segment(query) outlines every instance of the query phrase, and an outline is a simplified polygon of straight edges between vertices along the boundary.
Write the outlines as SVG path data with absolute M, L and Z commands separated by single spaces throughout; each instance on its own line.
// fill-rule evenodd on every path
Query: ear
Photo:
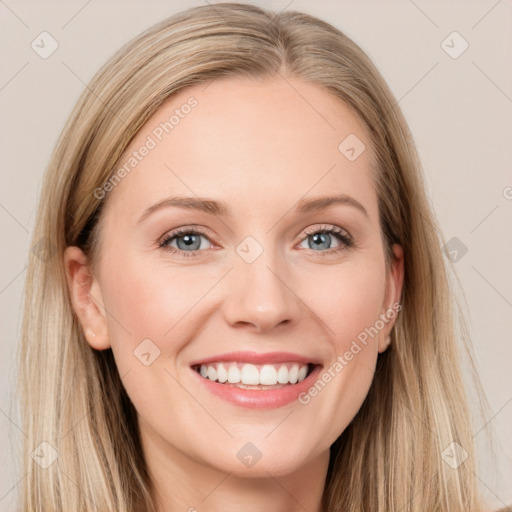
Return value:
M 87 341 L 92 348 L 99 350 L 103 350 L 109 348 L 110 344 L 107 327 L 107 320 L 100 287 L 98 280 L 93 276 L 86 256 L 80 248 L 73 246 L 65 248 L 64 255 L 64 263 L 68 287 L 70 294 L 73 308 L 78 318 L 85 335 Z
M 391 342 L 390 334 L 399 312 L 398 306 L 400 299 L 403 285 L 404 273 L 404 255 L 403 248 L 398 244 L 394 244 L 392 248 L 394 257 L 389 270 L 386 283 L 386 291 L 381 314 L 381 318 L 385 319 L 385 325 L 381 332 L 379 337 L 378 352 L 382 353 L 388 348 Z

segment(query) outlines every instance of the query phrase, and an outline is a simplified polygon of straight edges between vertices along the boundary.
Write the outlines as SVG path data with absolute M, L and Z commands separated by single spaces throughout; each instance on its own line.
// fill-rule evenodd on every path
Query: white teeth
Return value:
M 289 371 L 289 382 L 293 384 L 297 383 L 298 379 L 298 376 L 299 368 L 297 364 L 294 364 Z
M 240 371 L 237 366 L 233 365 L 232 364 L 229 368 L 228 373 L 228 382 L 231 383 L 240 383 L 241 372 Z
M 286 384 L 290 381 L 288 379 L 289 373 L 287 367 L 283 365 L 279 369 L 277 373 L 277 382 L 281 384 Z
M 273 366 L 269 365 L 264 365 L 259 373 L 259 384 L 266 385 L 273 385 L 277 384 L 277 371 Z
M 212 381 L 218 380 L 217 379 L 217 370 L 212 366 L 208 366 L 207 378 Z
M 254 365 L 250 364 L 246 364 L 242 367 L 241 374 L 241 383 L 247 385 L 260 385 L 259 378 L 259 371 Z
M 217 381 L 221 383 L 239 384 L 245 386 L 270 386 L 291 384 L 295 384 L 304 380 L 308 373 L 308 364 L 287 363 L 275 365 L 271 364 L 258 365 L 233 362 L 220 362 L 200 366 L 199 371 L 201 376 L 211 381 Z
M 223 364 L 221 363 L 217 365 L 217 378 L 219 382 L 223 383 L 227 381 L 228 377 L 228 373 Z

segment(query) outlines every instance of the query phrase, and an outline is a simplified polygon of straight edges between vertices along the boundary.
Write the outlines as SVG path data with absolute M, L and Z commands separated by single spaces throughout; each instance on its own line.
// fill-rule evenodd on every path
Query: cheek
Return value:
M 155 410 L 161 412 L 164 407 L 173 411 L 190 398 L 184 393 L 180 393 L 180 387 L 175 385 L 167 370 L 174 375 L 176 358 L 181 350 L 194 336 L 194 328 L 191 322 L 194 318 L 192 308 L 212 285 L 197 278 L 191 269 L 164 268 L 149 264 L 142 258 L 130 256 L 114 261 L 106 256 L 102 269 L 102 287 L 103 297 L 108 314 L 108 330 L 112 349 L 118 370 L 130 398 L 139 413 L 143 416 L 155 420 Z
M 384 292 L 383 275 L 376 264 L 366 268 L 366 272 L 353 268 L 345 267 L 331 283 L 315 287 L 308 297 L 308 303 L 314 312 L 325 322 L 327 338 L 330 342 L 330 356 L 320 375 L 301 400 L 309 414 L 316 419 L 317 424 L 325 426 L 320 444 L 324 448 L 336 439 L 352 420 L 363 403 L 373 380 L 378 353 L 377 348 L 378 331 L 372 330 L 379 318 Z
M 317 380 L 303 400 L 312 415 L 318 419 L 318 423 L 328 426 L 324 439 L 333 440 L 343 431 L 353 418 L 363 403 L 372 382 L 378 354 L 377 343 L 379 331 L 374 328 L 379 321 L 385 290 L 385 269 L 374 259 L 341 266 L 329 272 L 329 279 L 318 279 L 316 287 L 308 287 L 308 305 L 323 320 L 331 347 L 330 360 L 323 369 Z M 325 269 L 321 272 L 325 275 Z
M 343 352 L 358 335 L 373 326 L 379 318 L 385 294 L 385 276 L 384 267 L 376 260 L 363 261 L 334 268 L 327 273 L 323 270 L 319 270 L 319 275 L 314 286 L 308 285 L 302 292 L 303 296 L 308 297 L 307 303 L 315 313 L 319 315 L 329 329 L 327 329 L 337 353 Z
M 198 301 L 211 287 L 210 281 L 198 278 L 197 271 L 192 268 L 162 268 L 151 264 L 138 258 L 127 258 L 123 261 L 117 261 L 115 265 L 106 265 L 102 287 L 105 306 L 110 314 L 109 327 L 113 344 L 117 343 L 119 338 L 126 339 L 128 332 L 133 342 L 147 338 L 161 341 L 173 336 L 169 333 L 175 329 L 187 315 Z M 212 282 L 216 279 L 213 275 Z

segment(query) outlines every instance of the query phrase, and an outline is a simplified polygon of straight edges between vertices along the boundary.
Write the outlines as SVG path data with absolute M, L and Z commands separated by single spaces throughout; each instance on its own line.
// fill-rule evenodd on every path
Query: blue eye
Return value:
M 308 242 L 308 248 L 322 255 L 326 255 L 340 252 L 354 246 L 353 242 L 349 235 L 343 230 L 335 226 L 323 226 L 319 229 L 318 227 L 304 232 L 308 236 L 300 243 Z M 333 248 L 332 243 L 333 238 L 337 240 L 339 245 Z
M 319 255 L 331 255 L 346 250 L 355 244 L 350 236 L 347 232 L 336 226 L 321 226 L 314 229 L 307 230 L 301 244 L 308 241 L 308 248 Z M 181 228 L 166 235 L 158 244 L 158 246 L 174 254 L 186 257 L 196 256 L 202 251 L 211 247 L 211 242 L 206 234 L 198 230 L 187 228 Z M 202 244 L 202 239 L 210 241 L 210 245 L 206 245 Z M 338 246 L 332 247 L 333 239 L 337 240 Z
M 187 229 L 181 229 L 166 235 L 159 244 L 159 247 L 169 250 L 173 253 L 180 253 L 187 257 L 197 255 L 194 253 L 201 249 L 201 238 L 207 239 L 206 235 L 198 231 Z M 176 240 L 177 248 L 169 245 Z

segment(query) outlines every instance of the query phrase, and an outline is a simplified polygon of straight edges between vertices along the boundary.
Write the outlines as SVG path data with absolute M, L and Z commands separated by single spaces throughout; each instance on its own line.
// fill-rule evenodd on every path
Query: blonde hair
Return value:
M 47 169 L 33 239 L 47 250 L 31 254 L 27 273 L 25 307 L 20 358 L 20 388 L 25 441 L 22 511 L 58 512 L 109 510 L 121 512 L 155 510 L 150 482 L 140 446 L 136 414 L 120 380 L 111 351 L 95 351 L 87 344 L 71 305 L 62 257 L 65 247 L 78 244 L 94 262 L 103 200 L 96 199 L 94 191 L 108 180 L 133 137 L 166 99 L 186 87 L 224 77 L 293 77 L 319 85 L 348 104 L 369 129 L 376 157 L 373 172 L 378 198 L 381 225 L 389 264 L 393 242 L 404 247 L 405 273 L 401 312 L 392 334 L 392 346 L 379 357 L 373 384 L 358 414 L 333 445 L 323 500 L 323 510 L 331 512 L 394 511 L 480 511 L 474 477 L 474 456 L 469 412 L 459 367 L 454 305 L 440 244 L 443 240 L 427 199 L 419 161 L 405 121 L 389 89 L 369 58 L 352 40 L 327 23 L 300 12 L 272 13 L 251 5 L 234 3 L 188 9 L 159 23 L 129 42 L 104 65 L 83 93 L 63 131 Z M 30 454 L 44 440 L 58 451 L 58 462 L 45 469 L 31 461 Z M 470 455 L 456 470 L 443 461 L 442 451 L 455 441 Z

